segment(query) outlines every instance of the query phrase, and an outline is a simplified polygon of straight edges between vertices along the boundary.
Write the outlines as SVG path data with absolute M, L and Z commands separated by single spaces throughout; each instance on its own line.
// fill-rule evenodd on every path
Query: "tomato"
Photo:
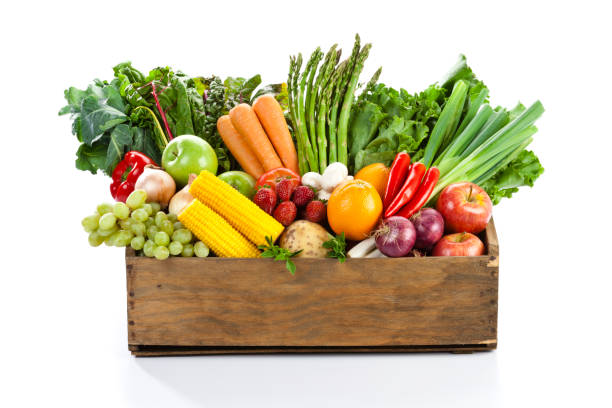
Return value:
M 268 185 L 271 189 L 275 191 L 276 184 L 280 181 L 284 179 L 288 179 L 292 180 L 296 187 L 300 185 L 301 179 L 299 175 L 293 171 L 289 169 L 280 167 L 280 168 L 273 169 L 263 174 L 257 181 L 255 188 L 257 190 L 264 185 Z

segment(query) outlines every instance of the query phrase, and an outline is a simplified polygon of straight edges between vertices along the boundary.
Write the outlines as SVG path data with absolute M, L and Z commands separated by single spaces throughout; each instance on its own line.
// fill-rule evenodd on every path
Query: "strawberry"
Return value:
M 275 219 L 285 226 L 289 225 L 295 220 L 297 213 L 297 208 L 295 204 L 291 201 L 282 201 L 274 211 L 273 215 Z
M 308 221 L 316 223 L 321 223 L 325 219 L 326 215 L 326 207 L 325 203 L 319 200 L 315 200 L 308 203 L 305 210 L 304 217 Z
M 278 198 L 278 200 L 282 202 L 290 200 L 293 192 L 295 188 L 295 182 L 290 179 L 283 179 L 276 184 L 276 191 Z
M 259 189 L 256 193 L 252 201 L 257 205 L 263 210 L 269 214 L 272 214 L 277 202 L 277 198 L 276 194 L 270 187 L 264 186 Z
M 292 195 L 292 200 L 297 207 L 302 207 L 306 205 L 313 200 L 314 196 L 314 191 L 310 187 L 301 185 L 297 187 L 294 191 Z

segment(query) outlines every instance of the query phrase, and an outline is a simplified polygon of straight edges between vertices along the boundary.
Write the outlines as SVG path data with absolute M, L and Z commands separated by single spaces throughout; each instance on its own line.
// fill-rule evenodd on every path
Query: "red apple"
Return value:
M 487 193 L 480 187 L 474 183 L 466 182 L 462 182 L 449 185 L 441 193 L 437 203 L 437 209 L 442 215 L 444 219 L 447 231 L 452 232 L 469 232 L 475 234 L 479 233 L 485 229 L 492 213 L 492 203 Z
M 463 233 L 458 233 L 447 235 L 441 238 L 433 249 L 433 256 L 481 256 L 484 252 L 484 246 L 481 240 L 475 235 L 470 233 L 462 232 Z

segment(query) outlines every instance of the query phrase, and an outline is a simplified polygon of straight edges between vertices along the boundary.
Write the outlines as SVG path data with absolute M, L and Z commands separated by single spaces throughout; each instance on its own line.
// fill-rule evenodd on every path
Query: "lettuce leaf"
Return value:
M 523 186 L 528 186 L 533 187 L 535 180 L 545 171 L 537 156 L 531 151 L 527 150 L 523 150 L 518 157 L 486 181 L 480 183 L 482 188 L 487 192 L 494 204 L 498 204 L 502 198 L 509 198 Z

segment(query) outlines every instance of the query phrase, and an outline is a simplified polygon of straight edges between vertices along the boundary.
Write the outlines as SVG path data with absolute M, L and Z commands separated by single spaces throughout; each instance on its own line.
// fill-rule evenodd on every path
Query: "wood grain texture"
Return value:
M 483 237 L 488 249 L 488 255 L 476 257 L 440 257 L 384 259 L 349 259 L 343 265 L 332 259 L 296 259 L 297 272 L 295 276 L 290 275 L 282 263 L 267 259 L 173 258 L 163 261 L 134 256 L 132 251 L 126 251 L 128 303 L 128 339 L 134 355 L 160 355 L 289 352 L 320 352 L 459 351 L 488 350 L 496 347 L 498 263 L 498 245 L 492 220 Z

